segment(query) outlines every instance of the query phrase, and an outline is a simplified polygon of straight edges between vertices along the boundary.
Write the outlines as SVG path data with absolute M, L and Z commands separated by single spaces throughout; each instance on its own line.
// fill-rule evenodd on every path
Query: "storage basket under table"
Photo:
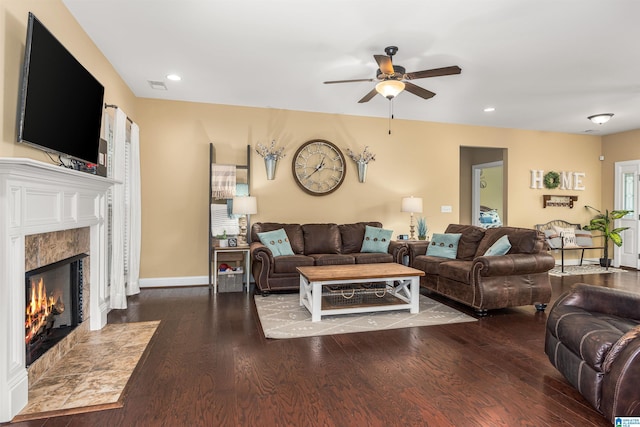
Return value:
M 375 283 L 341 284 L 324 286 L 322 295 L 323 305 L 334 306 L 346 306 L 365 305 L 386 304 L 398 300 L 395 296 L 391 294 L 392 286 L 388 285 L 384 282 L 377 282 Z

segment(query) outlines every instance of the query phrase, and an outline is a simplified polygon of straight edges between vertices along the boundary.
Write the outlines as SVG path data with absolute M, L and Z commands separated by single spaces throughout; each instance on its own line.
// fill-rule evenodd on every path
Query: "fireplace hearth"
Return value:
M 25 327 L 26 365 L 29 366 L 48 350 L 54 346 L 74 330 L 83 320 L 83 261 L 87 254 L 81 254 L 29 271 L 25 273 L 25 294 L 26 298 Z

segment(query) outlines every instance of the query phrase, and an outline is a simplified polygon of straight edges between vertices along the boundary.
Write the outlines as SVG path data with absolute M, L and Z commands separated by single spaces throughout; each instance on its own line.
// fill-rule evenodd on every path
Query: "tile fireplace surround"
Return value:
M 109 309 L 106 278 L 106 192 L 116 182 L 110 179 L 22 158 L 0 158 L 0 422 L 10 421 L 28 402 L 28 379 L 26 366 L 24 321 L 25 317 L 25 236 L 56 231 L 90 227 L 90 267 L 89 318 L 84 320 L 92 331 L 105 326 Z

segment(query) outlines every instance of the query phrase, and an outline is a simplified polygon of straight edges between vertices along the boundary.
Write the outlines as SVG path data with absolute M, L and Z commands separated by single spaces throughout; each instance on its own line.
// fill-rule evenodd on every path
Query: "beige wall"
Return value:
M 142 277 L 193 276 L 207 274 L 208 143 L 215 143 L 218 163 L 243 163 L 247 144 L 268 143 L 273 139 L 286 148 L 287 157 L 279 162 L 275 180 L 267 181 L 262 158 L 252 151 L 252 194 L 258 197 L 258 212 L 251 221 L 312 222 L 346 222 L 378 219 L 395 234 L 408 233 L 409 215 L 400 212 L 400 199 L 412 195 L 424 198 L 424 213 L 431 233 L 443 231 L 447 224 L 459 221 L 460 146 L 496 147 L 508 149 L 508 171 L 509 225 L 526 227 L 558 218 L 585 223 L 589 216 L 580 206 L 600 202 L 600 137 L 395 120 L 392 136 L 387 134 L 387 121 L 383 119 L 145 99 L 139 99 L 137 107 L 141 136 L 143 206 Z M 332 141 L 344 152 L 348 148 L 358 152 L 369 146 L 377 161 L 370 163 L 366 183 L 359 183 L 354 163 L 349 160 L 345 183 L 335 193 L 322 197 L 313 197 L 301 191 L 292 178 L 291 161 L 296 149 L 304 142 L 315 137 Z M 550 191 L 530 189 L 530 169 L 579 171 L 586 172 L 585 191 L 554 190 L 553 194 L 577 194 L 580 198 L 576 208 L 542 208 L 542 195 Z M 452 205 L 453 213 L 440 213 L 441 205 Z
M 18 91 L 24 53 L 28 12 L 33 12 L 36 16 L 77 59 L 105 86 L 105 102 L 118 105 L 135 118 L 135 96 L 65 7 L 60 0 L 1 0 L 0 6 L 0 91 L 2 98 L 0 105 L 0 157 L 26 157 L 50 163 L 49 158 L 41 151 L 22 144 L 16 144 L 16 118 Z
M 603 189 L 601 209 L 613 209 L 614 205 L 614 191 L 615 181 L 614 170 L 615 162 L 630 160 L 640 160 L 640 130 L 630 131 L 603 137 L 603 148 L 602 153 L 604 156 L 604 161 L 602 161 L 602 177 Z
M 0 54 L 2 102 L 0 106 L 0 157 L 27 157 L 48 162 L 44 153 L 15 143 L 15 124 L 18 86 L 23 55 L 28 11 L 32 11 L 105 86 L 105 101 L 121 106 L 141 126 L 142 192 L 143 231 L 141 276 L 145 278 L 207 275 L 208 143 L 215 142 L 219 163 L 243 163 L 247 144 L 267 143 L 273 139 L 286 148 L 287 157 L 279 164 L 275 180 L 267 182 L 261 157 L 252 151 L 252 194 L 258 197 L 259 214 L 252 217 L 253 221 L 309 222 L 379 220 L 396 234 L 408 232 L 409 215 L 400 212 L 400 198 L 410 195 L 423 197 L 425 215 L 431 233 L 443 231 L 447 224 L 461 219 L 460 147 L 506 148 L 508 212 L 510 226 L 528 226 L 558 218 L 585 224 L 591 215 L 581 207 L 587 204 L 599 206 L 612 186 L 612 161 L 640 158 L 640 153 L 625 146 L 640 137 L 640 131 L 605 137 L 603 147 L 599 136 L 553 133 L 395 120 L 392 135 L 387 134 L 387 120 L 361 117 L 142 99 L 136 98 L 59 0 L 4 0 L 0 5 Z M 366 184 L 358 183 L 353 162 L 349 160 L 346 180 L 338 191 L 326 197 L 312 197 L 301 191 L 292 180 L 291 157 L 299 145 L 312 138 L 328 139 L 344 150 L 362 151 L 367 144 L 376 155 L 377 161 L 370 163 Z M 530 189 L 530 169 L 586 172 L 585 191 Z M 576 208 L 542 208 L 542 193 L 579 195 Z M 453 213 L 440 213 L 441 205 L 452 205 Z M 605 153 L 606 160 L 600 163 L 598 156 Z

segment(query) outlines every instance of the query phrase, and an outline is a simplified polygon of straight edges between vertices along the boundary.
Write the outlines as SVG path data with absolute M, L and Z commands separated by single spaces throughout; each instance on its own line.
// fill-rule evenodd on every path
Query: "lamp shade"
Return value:
M 405 85 L 402 81 L 396 80 L 384 80 L 376 85 L 376 91 L 385 97 L 389 99 L 393 98 L 405 89 Z
M 614 114 L 610 113 L 600 113 L 602 114 L 593 115 L 588 117 L 588 119 L 592 121 L 593 123 L 601 125 L 609 121 Z
M 423 213 L 423 202 L 422 198 L 415 197 L 406 197 L 402 199 L 401 212 L 418 213 Z
M 248 215 L 257 213 L 257 202 L 256 197 L 250 196 L 246 196 L 242 197 L 233 197 L 233 204 L 232 213 L 239 215 Z

